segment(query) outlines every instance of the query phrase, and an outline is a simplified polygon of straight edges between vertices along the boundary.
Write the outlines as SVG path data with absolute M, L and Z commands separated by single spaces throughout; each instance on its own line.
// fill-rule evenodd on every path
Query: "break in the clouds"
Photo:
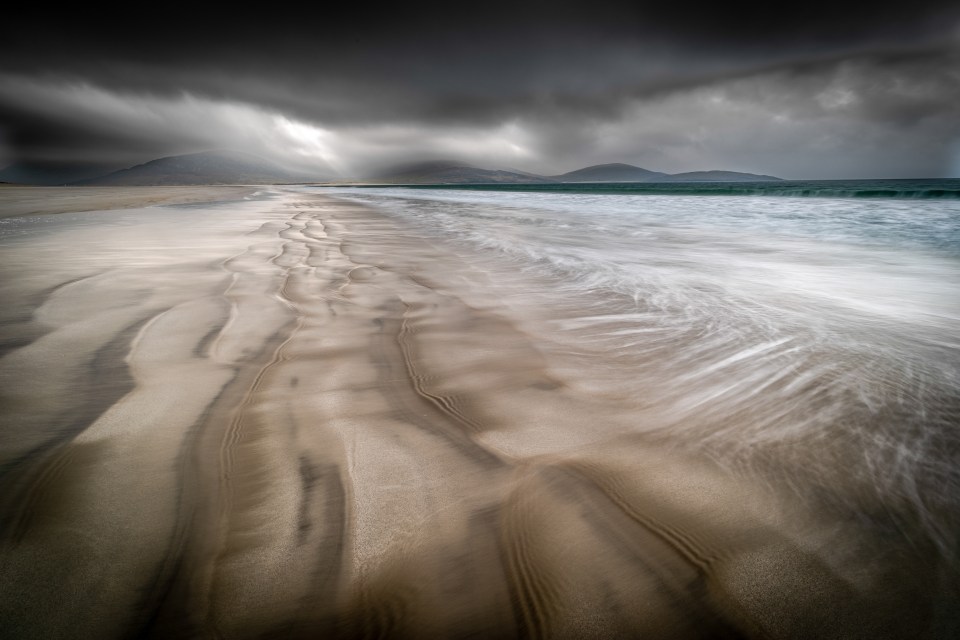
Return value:
M 249 151 L 319 174 L 358 175 L 389 164 L 427 158 L 454 158 L 485 166 L 508 167 L 550 174 L 601 162 L 625 162 L 669 172 L 719 168 L 802 178 L 960 176 L 960 20 L 950 5 L 874 8 L 867 14 L 819 11 L 815 6 L 790 19 L 735 10 L 675 13 L 659 8 L 595 3 L 590 8 L 548 5 L 497 17 L 445 16 L 435 8 L 387 19 L 352 19 L 346 14 L 241 24 L 161 21 L 149 32 L 41 22 L 20 29 L 5 43 L 0 70 L 0 164 L 26 160 L 127 165 L 166 155 L 223 147 Z

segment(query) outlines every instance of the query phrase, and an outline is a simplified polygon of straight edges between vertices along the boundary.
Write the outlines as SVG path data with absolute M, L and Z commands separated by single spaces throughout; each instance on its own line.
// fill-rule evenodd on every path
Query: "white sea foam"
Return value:
M 730 302 L 727 306 L 756 305 L 755 312 L 809 316 L 816 309 L 868 314 L 873 319 L 888 318 L 893 322 L 939 322 L 955 328 L 960 315 L 960 296 L 956 296 L 960 271 L 960 201 L 873 201 L 756 197 L 637 196 L 449 191 L 414 191 L 399 189 L 344 190 L 349 197 L 380 205 L 437 236 L 499 253 L 532 269 L 550 270 L 590 290 L 607 289 L 654 304 L 675 305 L 690 309 L 703 305 L 711 316 L 717 312 L 717 294 Z
M 859 477 L 885 496 L 912 501 L 919 513 L 929 515 L 960 494 L 960 469 L 955 458 L 960 436 L 960 202 L 944 200 L 856 200 L 742 196 L 716 197 L 394 189 L 335 189 L 336 194 L 373 205 L 442 243 L 482 260 L 512 303 L 543 319 L 541 328 L 583 358 L 577 376 L 585 387 L 634 396 L 651 407 L 649 421 L 641 429 L 706 449 L 724 461 L 771 464 L 829 478 L 842 471 Z M 943 543 L 943 525 L 930 527 Z

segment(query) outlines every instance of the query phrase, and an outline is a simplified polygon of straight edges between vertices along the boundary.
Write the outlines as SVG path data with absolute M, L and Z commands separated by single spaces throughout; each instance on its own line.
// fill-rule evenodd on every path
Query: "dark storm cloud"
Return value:
M 796 177 L 915 177 L 957 174 L 960 145 L 960 73 L 960 56 L 955 52 L 929 52 L 922 55 L 869 56 L 770 70 L 634 100 L 619 120 L 604 123 L 592 138 L 591 158 L 628 157 L 636 163 L 679 172 L 688 166 L 754 171 L 776 168 L 775 173 Z M 559 133 L 544 138 L 555 140 L 563 136 Z
M 958 11 L 949 3 L 874 5 L 868 12 L 827 3 L 788 8 L 742 3 L 592 3 L 585 5 L 545 2 L 507 5 L 487 2 L 452 16 L 451 5 L 423 5 L 389 13 L 337 11 L 236 14 L 206 20 L 179 12 L 158 12 L 148 20 L 119 27 L 112 21 L 65 15 L 22 21 L 0 48 L 0 142 L 13 157 L 93 154 L 133 160 L 215 146 L 237 146 L 277 156 L 292 148 L 295 161 L 317 159 L 345 171 L 406 156 L 445 154 L 545 171 L 569 169 L 593 161 L 693 163 L 689 166 L 651 166 L 663 170 L 703 169 L 703 163 L 726 152 L 749 169 L 773 173 L 778 165 L 797 175 L 810 172 L 756 149 L 747 112 L 768 138 L 802 150 L 814 131 L 857 132 L 862 142 L 923 140 L 906 146 L 949 165 L 949 119 L 956 97 Z M 848 174 L 864 156 L 851 138 L 844 149 Z M 948 127 L 939 141 L 929 139 L 931 121 Z M 748 135 L 739 153 L 726 132 Z M 913 158 L 904 158 L 899 174 L 920 165 Z M 807 166 L 820 166 L 814 149 L 808 149 Z M 725 95 L 722 109 L 703 97 Z
M 126 159 L 130 154 L 151 153 L 157 149 L 157 132 L 149 128 L 126 126 L 114 119 L 101 117 L 103 104 L 89 103 L 82 105 L 72 104 L 66 113 L 62 112 L 65 105 L 62 96 L 8 81 L 5 87 L 0 88 L 0 97 L 6 98 L 0 106 L 0 120 L 9 130 L 7 141 L 14 146 L 31 149 L 41 156 L 56 156 L 63 159 L 105 161 Z M 172 131 L 165 137 L 166 145 L 170 148 L 192 143 L 193 136 L 189 131 Z M 13 97 L 11 89 L 20 94 Z

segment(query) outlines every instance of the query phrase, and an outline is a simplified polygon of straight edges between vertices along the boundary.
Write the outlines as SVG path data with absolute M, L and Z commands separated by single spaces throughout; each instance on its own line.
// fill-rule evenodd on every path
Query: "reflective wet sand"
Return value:
M 432 244 L 372 209 L 327 197 L 284 191 L 269 199 L 216 205 L 85 214 L 35 227 L 0 240 L 3 298 L 0 373 L 0 629 L 14 638 L 430 638 L 945 637 L 956 631 L 956 564 L 931 543 L 887 523 L 904 521 L 878 514 L 875 520 L 799 500 L 770 474 L 737 473 L 664 438 L 646 436 L 654 403 L 594 387 L 590 363 L 568 354 L 489 281 L 478 265 Z M 856 493 L 856 478 L 835 493 Z
M 0 184 L 0 218 L 58 213 L 67 213 L 163 205 L 209 202 L 212 197 L 224 200 L 240 199 L 256 192 L 257 187 L 229 186 L 212 188 L 203 186 L 107 187 L 42 187 Z

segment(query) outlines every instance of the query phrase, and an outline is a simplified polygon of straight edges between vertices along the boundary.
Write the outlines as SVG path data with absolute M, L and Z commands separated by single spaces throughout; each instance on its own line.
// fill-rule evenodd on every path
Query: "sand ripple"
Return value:
M 3 246 L 4 292 L 14 303 L 1 320 L 7 350 L 0 362 L 3 401 L 0 410 L 0 629 L 17 638 L 124 637 L 323 638 L 846 637 L 939 636 L 951 628 L 943 607 L 956 602 L 954 574 L 934 552 L 837 514 L 800 508 L 771 484 L 733 475 L 709 461 L 644 437 L 637 404 L 585 391 L 574 370 L 482 283 L 484 274 L 364 206 L 289 192 L 267 201 L 167 212 L 145 211 L 135 223 L 54 226 L 42 235 Z

